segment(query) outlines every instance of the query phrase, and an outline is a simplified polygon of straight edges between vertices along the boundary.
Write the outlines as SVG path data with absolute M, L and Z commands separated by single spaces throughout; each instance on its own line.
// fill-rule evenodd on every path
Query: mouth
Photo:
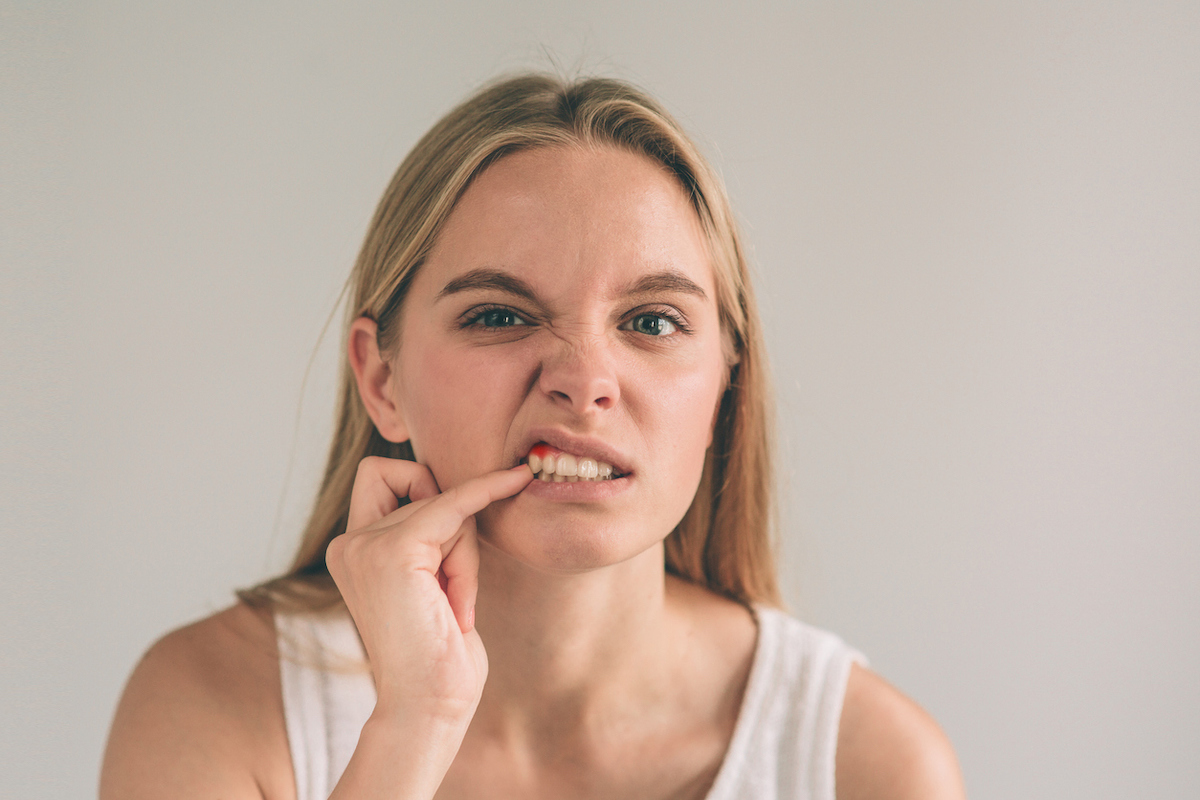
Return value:
M 609 481 L 625 477 L 626 473 L 620 472 L 610 463 L 588 456 L 567 452 L 542 442 L 533 446 L 528 454 L 521 462 L 529 465 L 536 479 L 545 482 L 598 482 Z

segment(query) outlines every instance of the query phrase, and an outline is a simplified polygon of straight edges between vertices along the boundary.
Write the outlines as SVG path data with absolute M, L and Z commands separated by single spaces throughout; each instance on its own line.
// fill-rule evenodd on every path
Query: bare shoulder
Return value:
M 919 706 L 870 670 L 854 665 L 848 680 L 837 744 L 836 779 L 838 800 L 905 800 L 918 798 L 960 800 L 965 794 L 956 757 L 949 741 L 934 719 Z
M 271 614 L 239 604 L 166 635 L 148 650 L 130 676 L 114 718 L 101 773 L 100 798 L 189 797 L 268 798 L 295 797 L 278 676 L 278 658 Z

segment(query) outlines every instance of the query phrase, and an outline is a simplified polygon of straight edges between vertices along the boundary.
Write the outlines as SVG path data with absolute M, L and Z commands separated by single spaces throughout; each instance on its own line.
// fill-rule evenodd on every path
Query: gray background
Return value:
M 955 741 L 973 798 L 1195 797 L 1200 778 L 1200 252 L 1200 5 L 1191 2 L 989 3 L 550 3 L 486 3 L 3 3 L 2 41 L 2 481 L 4 549 L 0 796 L 60 798 L 92 795 L 107 726 L 124 679 L 143 649 L 162 632 L 228 604 L 233 590 L 278 570 L 292 547 L 324 454 L 331 413 L 335 334 L 317 344 L 378 196 L 404 153 L 436 118 L 486 78 L 511 69 L 554 64 L 624 77 L 652 88 L 695 134 L 725 176 L 752 248 L 780 397 L 786 581 L 793 609 L 865 650 L 876 668 L 930 709 Z

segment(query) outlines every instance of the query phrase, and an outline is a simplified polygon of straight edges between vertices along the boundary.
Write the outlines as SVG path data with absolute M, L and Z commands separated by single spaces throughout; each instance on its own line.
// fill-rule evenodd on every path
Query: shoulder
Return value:
M 852 666 L 847 683 L 837 743 L 836 780 L 838 800 L 905 800 L 919 798 L 959 800 L 965 796 L 957 760 L 948 739 L 928 713 L 874 673 L 856 664 Z
M 291 774 L 278 674 L 278 658 L 271 614 L 239 604 L 169 634 L 151 646 L 131 674 L 114 718 L 101 773 L 100 798 L 191 797 L 270 798 L 285 793 Z

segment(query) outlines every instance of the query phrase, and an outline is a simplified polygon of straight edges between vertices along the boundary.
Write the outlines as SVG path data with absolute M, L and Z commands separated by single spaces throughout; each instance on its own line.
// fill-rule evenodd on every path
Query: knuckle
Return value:
M 345 535 L 343 534 L 332 539 L 326 548 L 325 559 L 327 567 L 332 571 L 340 568 L 344 561 Z
M 358 465 L 357 471 L 357 475 L 361 476 L 365 473 L 372 472 L 380 472 L 380 464 L 381 458 L 377 456 L 368 456 L 361 459 Z
M 342 546 L 342 552 L 341 557 L 344 562 L 353 562 L 361 559 L 365 543 L 369 537 L 361 536 L 350 534 L 344 534 L 341 538 L 345 540 Z
M 412 462 L 418 471 L 417 482 L 425 484 L 428 489 L 436 491 L 438 487 L 437 481 L 429 467 L 423 464 Z

